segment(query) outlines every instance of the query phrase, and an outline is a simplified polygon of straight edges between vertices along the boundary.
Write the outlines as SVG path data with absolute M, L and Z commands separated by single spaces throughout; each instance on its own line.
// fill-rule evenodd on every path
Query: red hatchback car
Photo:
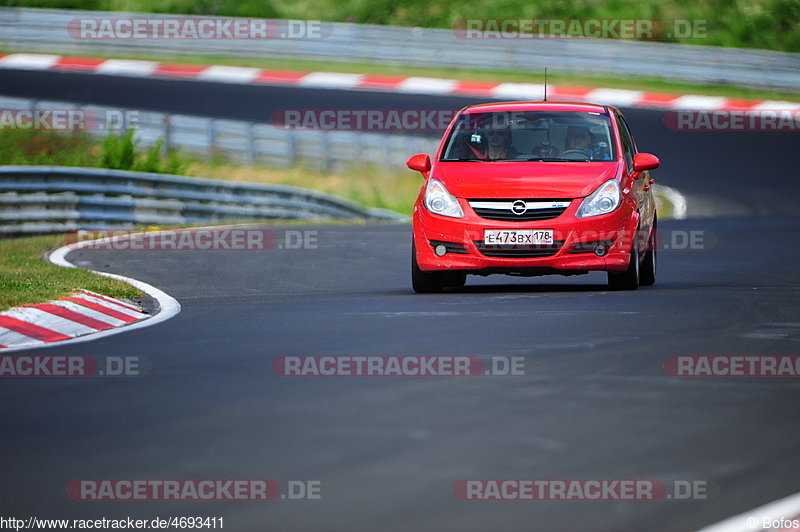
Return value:
M 639 152 L 622 113 L 614 107 L 582 103 L 520 102 L 475 105 L 460 110 L 448 127 L 433 161 L 425 153 L 410 157 L 407 166 L 422 173 L 426 180 L 415 203 L 413 217 L 412 284 L 416 292 L 439 292 L 445 287 L 464 286 L 467 274 L 487 275 L 497 273 L 526 276 L 550 274 L 572 275 L 606 270 L 611 289 L 633 289 L 656 282 L 656 211 L 648 171 L 660 165 L 656 156 Z

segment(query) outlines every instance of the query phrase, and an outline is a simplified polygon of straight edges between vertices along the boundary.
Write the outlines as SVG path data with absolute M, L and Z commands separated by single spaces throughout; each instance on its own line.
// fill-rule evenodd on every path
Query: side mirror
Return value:
M 638 153 L 634 155 L 633 166 L 634 171 L 639 172 L 647 170 L 651 170 L 659 167 L 660 163 L 659 159 L 654 155 L 647 153 Z
M 412 170 L 422 172 L 426 172 L 430 171 L 431 167 L 431 162 L 430 157 L 426 154 L 417 154 L 410 157 L 407 161 L 407 166 Z

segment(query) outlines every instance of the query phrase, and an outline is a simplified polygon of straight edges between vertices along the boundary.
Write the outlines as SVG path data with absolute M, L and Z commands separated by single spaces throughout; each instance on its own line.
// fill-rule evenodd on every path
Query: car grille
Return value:
M 530 199 L 470 199 L 469 202 L 476 215 L 489 220 L 523 222 L 552 219 L 558 217 L 569 207 L 571 200 L 564 200 L 560 199 L 552 200 Z M 511 209 L 515 204 L 519 209 L 523 202 L 525 206 L 524 212 L 515 211 Z
M 478 250 L 485 256 L 500 258 L 532 258 L 553 256 L 562 248 L 564 241 L 556 241 L 552 244 L 523 246 L 519 245 L 487 245 L 481 240 L 472 241 Z

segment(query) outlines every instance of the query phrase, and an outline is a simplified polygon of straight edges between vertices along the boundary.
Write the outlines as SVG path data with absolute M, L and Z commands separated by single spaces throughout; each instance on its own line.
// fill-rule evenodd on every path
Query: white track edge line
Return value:
M 674 188 L 664 185 L 656 184 L 657 190 L 661 192 L 673 206 L 672 219 L 677 219 L 679 220 L 687 218 L 687 201 L 685 196 L 681 192 Z
M 754 532 L 766 530 L 761 526 L 762 518 L 767 517 L 776 520 L 782 519 L 789 520 L 795 519 L 800 512 L 800 493 L 796 493 L 788 496 L 736 515 L 698 530 L 698 532 Z M 754 518 L 757 519 L 757 524 L 752 527 L 752 522 L 747 523 Z

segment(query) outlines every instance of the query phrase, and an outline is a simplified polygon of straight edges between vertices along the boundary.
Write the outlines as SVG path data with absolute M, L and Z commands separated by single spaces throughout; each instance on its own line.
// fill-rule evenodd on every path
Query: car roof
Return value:
M 607 113 L 608 106 L 579 102 L 499 102 L 497 103 L 487 103 L 470 106 L 464 109 L 464 113 L 483 112 L 524 111 L 566 111 Z

